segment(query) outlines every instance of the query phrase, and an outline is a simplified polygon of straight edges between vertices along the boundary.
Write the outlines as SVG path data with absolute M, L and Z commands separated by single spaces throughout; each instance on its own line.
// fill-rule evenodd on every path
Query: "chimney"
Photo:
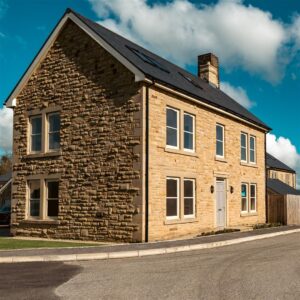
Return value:
M 202 79 L 206 81 L 213 86 L 220 88 L 219 75 L 219 62 L 218 57 L 213 54 L 214 53 L 206 53 L 208 54 L 199 55 L 198 58 L 198 76 Z

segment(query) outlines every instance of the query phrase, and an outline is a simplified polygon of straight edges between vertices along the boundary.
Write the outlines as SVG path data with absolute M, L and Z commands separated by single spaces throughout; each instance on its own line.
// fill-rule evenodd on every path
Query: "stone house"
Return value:
M 171 239 L 190 234 L 194 235 L 217 228 L 236 227 L 265 222 L 266 179 L 265 156 L 266 133 L 271 129 L 255 116 L 219 89 L 219 67 L 217 57 L 212 54 L 200 55 L 198 59 L 198 77 L 71 10 L 67 10 L 7 100 L 5 105 L 14 109 L 13 152 L 12 221 L 12 234 L 17 235 L 72 239 L 127 241 L 149 241 Z
M 297 185 L 297 176 L 296 171 L 288 166 L 278 159 L 271 155 L 272 154 L 266 153 L 267 161 L 266 159 L 267 177 L 267 192 L 269 196 L 274 194 L 281 195 L 300 195 L 300 191 L 296 189 Z

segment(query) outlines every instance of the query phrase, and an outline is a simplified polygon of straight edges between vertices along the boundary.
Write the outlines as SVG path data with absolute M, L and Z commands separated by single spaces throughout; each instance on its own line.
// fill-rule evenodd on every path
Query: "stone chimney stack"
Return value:
M 219 74 L 219 62 L 218 57 L 213 54 L 214 53 L 206 53 L 208 54 L 199 55 L 198 58 L 198 76 L 202 79 L 206 81 L 210 84 L 218 88 L 220 88 Z

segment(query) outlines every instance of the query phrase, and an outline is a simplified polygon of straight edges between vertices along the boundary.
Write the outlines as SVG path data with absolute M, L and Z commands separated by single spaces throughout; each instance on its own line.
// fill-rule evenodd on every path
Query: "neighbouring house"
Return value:
M 266 182 L 265 150 L 266 133 L 271 129 L 259 119 L 220 90 L 218 58 L 213 54 L 199 55 L 198 60 L 198 77 L 69 9 L 68 9 L 7 100 L 5 105 L 14 109 L 12 213 L 12 234 L 19 235 L 74 239 L 126 241 L 130 242 L 164 240 L 224 227 L 237 227 L 265 222 Z
M 267 175 L 269 179 L 274 179 L 283 182 L 291 187 L 295 189 L 296 187 L 296 171 L 291 168 L 278 159 L 271 155 L 271 154 L 267 153 L 266 155 L 267 159 L 266 165 L 267 169 Z
M 296 187 L 297 176 L 296 171 L 291 168 L 278 159 L 271 155 L 267 153 L 267 161 L 266 163 L 268 180 L 267 178 L 267 208 L 266 206 L 267 221 L 271 223 L 280 223 L 288 225 L 300 225 L 300 190 L 297 190 Z
M 2 175 L 0 175 L 0 208 L 6 205 L 10 205 L 11 199 L 11 191 L 12 173 L 10 172 L 7 173 Z

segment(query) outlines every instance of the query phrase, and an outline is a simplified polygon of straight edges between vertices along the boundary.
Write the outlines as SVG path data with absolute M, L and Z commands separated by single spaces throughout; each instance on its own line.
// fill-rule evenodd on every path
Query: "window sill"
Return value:
M 178 149 L 174 149 L 165 147 L 164 150 L 166 152 L 182 155 L 196 157 L 198 158 L 198 156 L 194 150 L 194 152 L 186 151 Z
M 227 163 L 227 160 L 225 158 L 221 157 L 215 156 L 215 161 L 226 163 Z
M 255 163 L 250 163 L 242 162 L 241 160 L 240 165 L 243 166 L 255 168 L 259 168 L 258 167 L 256 163 L 254 164 Z
M 37 224 L 54 225 L 58 225 L 61 223 L 57 220 L 49 220 L 33 219 L 25 219 L 27 220 L 23 220 L 19 223 L 24 224 Z
M 164 221 L 164 225 L 172 225 L 181 224 L 194 223 L 198 222 L 198 220 L 194 218 L 189 218 L 185 219 L 181 219 L 171 220 L 166 220 Z
M 54 152 L 38 153 L 33 153 L 27 154 L 26 158 L 38 158 L 51 157 L 60 156 L 62 154 L 61 151 L 52 151 Z
M 241 213 L 240 216 L 243 217 L 247 217 L 258 216 L 258 213 L 256 212 L 252 212 L 248 213 L 244 212 L 246 213 Z

